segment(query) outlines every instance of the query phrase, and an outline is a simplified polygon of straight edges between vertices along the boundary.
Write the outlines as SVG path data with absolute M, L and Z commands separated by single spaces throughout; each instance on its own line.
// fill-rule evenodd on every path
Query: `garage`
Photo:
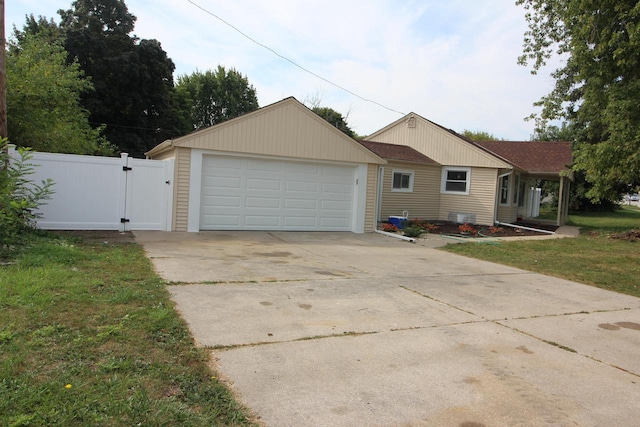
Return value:
M 202 188 L 200 230 L 278 230 L 301 231 L 352 231 L 356 167 L 329 164 L 224 156 L 204 155 L 202 162 Z
M 376 225 L 375 209 L 376 205 L 377 167 L 386 161 L 334 127 L 294 98 L 286 99 L 244 115 L 172 140 L 166 140 L 145 154 L 149 158 L 161 160 L 174 159 L 172 207 L 172 231 L 239 230 L 317 231 L 340 231 L 361 233 L 374 230 Z

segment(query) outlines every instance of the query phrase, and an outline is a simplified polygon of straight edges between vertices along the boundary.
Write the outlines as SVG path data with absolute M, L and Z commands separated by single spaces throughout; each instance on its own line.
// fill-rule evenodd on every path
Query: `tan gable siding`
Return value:
M 425 166 L 412 163 L 396 162 L 390 161 L 384 168 L 381 214 L 381 219 L 385 220 L 390 216 L 402 215 L 403 211 L 409 211 L 409 218 L 422 218 L 430 220 L 438 219 L 439 213 L 441 168 L 438 166 Z M 413 192 L 409 193 L 403 192 L 391 192 L 393 172 L 395 170 L 410 171 L 414 171 L 414 181 Z
M 174 208 L 172 229 L 175 231 L 187 231 L 188 225 L 189 201 L 191 149 L 179 147 L 175 149 L 175 156 L 176 160 L 175 165 L 174 201 Z
M 400 121 L 393 125 L 373 135 L 367 139 L 373 141 L 409 146 L 443 165 L 486 167 L 498 167 L 505 168 L 511 166 L 445 130 L 422 118 L 416 116 L 415 127 L 408 127 L 407 120 Z
M 377 226 L 376 214 L 377 198 L 377 191 L 378 165 L 369 163 L 367 171 L 366 209 L 364 231 L 367 232 L 373 232 Z
M 439 219 L 446 221 L 450 212 L 467 213 L 476 214 L 476 223 L 486 225 L 492 225 L 494 221 L 495 199 L 496 192 L 497 170 L 490 168 L 471 168 L 470 195 L 462 195 L 440 194 L 440 206 Z
M 290 98 L 249 114 L 175 140 L 173 146 L 178 146 L 221 151 L 313 160 L 334 161 L 358 163 L 385 163 L 381 159 L 335 128 L 294 99 Z

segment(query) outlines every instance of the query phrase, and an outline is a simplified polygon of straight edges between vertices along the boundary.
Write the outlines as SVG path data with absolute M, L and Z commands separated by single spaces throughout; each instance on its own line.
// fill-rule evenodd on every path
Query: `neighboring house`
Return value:
M 531 187 L 537 179 L 549 179 L 561 182 L 560 206 L 556 223 L 561 224 L 566 220 L 569 184 L 567 165 L 571 163 L 571 148 L 569 143 L 514 143 L 502 141 L 488 143 L 476 142 L 432 122 L 413 112 L 367 137 L 367 141 L 411 147 L 441 166 L 439 178 L 429 185 L 424 184 L 431 191 L 423 195 L 417 194 L 413 198 L 425 197 L 432 201 L 439 199 L 437 214 L 430 219 L 491 225 L 497 221 L 509 223 L 514 222 L 519 218 L 530 218 L 536 216 L 535 198 L 526 199 L 531 194 L 535 194 Z M 386 199 L 383 186 L 381 206 L 378 211 L 378 220 L 384 220 L 387 212 L 393 211 L 396 216 L 405 210 L 409 210 L 409 217 L 423 216 L 403 207 L 403 201 L 398 198 Z M 381 157 L 386 158 L 381 151 Z M 437 193 L 433 194 L 434 187 Z
M 376 226 L 375 215 L 378 165 L 387 163 L 381 158 L 335 128 L 295 99 L 288 98 L 229 121 L 160 144 L 145 154 L 152 159 L 175 159 L 172 228 L 173 231 L 225 230 L 349 231 L 356 232 L 373 231 Z

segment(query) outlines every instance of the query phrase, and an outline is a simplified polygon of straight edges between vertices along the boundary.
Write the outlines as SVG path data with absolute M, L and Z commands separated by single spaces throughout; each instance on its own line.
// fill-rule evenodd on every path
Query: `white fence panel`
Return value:
M 54 193 L 51 199 L 38 210 L 43 215 L 38 221 L 38 227 L 45 229 L 72 230 L 120 230 L 120 218 L 123 211 L 121 192 L 122 188 L 123 158 L 113 158 L 44 153 L 35 152 L 30 163 L 36 165 L 34 174 L 27 178 L 37 183 L 48 178 L 53 179 L 55 183 L 53 187 Z
M 170 230 L 172 206 L 172 183 L 173 161 L 161 161 L 129 158 L 126 153 L 118 158 L 34 152 L 30 163 L 34 165 L 34 173 L 26 178 L 36 183 L 51 178 L 54 182 L 52 198 L 39 208 L 40 218 L 36 224 L 42 229 L 63 230 Z

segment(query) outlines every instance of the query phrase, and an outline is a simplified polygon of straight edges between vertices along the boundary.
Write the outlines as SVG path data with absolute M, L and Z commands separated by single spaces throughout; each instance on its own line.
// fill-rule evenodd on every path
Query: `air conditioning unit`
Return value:
M 476 224 L 476 213 L 450 212 L 448 214 L 448 221 L 460 224 L 468 223 L 471 224 Z

